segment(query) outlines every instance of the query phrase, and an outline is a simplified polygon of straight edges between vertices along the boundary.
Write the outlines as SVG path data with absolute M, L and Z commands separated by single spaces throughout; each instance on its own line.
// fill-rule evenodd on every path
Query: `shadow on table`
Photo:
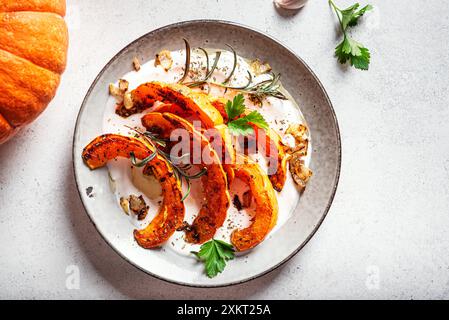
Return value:
M 279 274 L 282 268 L 277 269 L 262 277 L 243 284 L 230 287 L 220 288 L 191 288 L 173 284 L 157 279 L 141 271 L 124 260 L 104 241 L 91 222 L 85 211 L 80 199 L 79 199 L 72 168 L 67 174 L 67 187 L 65 190 L 66 207 L 68 216 L 83 253 L 100 275 L 122 294 L 130 298 L 143 299 L 241 299 L 248 298 L 268 287 Z

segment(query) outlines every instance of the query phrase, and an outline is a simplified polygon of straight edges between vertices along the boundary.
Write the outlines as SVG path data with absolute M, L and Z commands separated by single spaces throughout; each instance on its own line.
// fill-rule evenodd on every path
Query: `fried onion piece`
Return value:
M 249 187 L 252 198 L 255 204 L 256 211 L 250 226 L 244 229 L 234 231 L 231 236 L 231 241 L 237 251 L 244 251 L 253 248 L 262 242 L 275 225 L 277 221 L 278 211 L 278 205 L 276 195 L 269 179 L 257 163 L 251 161 L 245 156 L 239 155 L 238 162 L 235 166 L 234 170 L 236 178 L 243 180 Z
M 312 175 L 312 171 L 307 167 L 306 167 L 303 159 L 301 158 L 303 157 L 300 152 L 294 152 L 289 162 L 289 166 L 293 179 L 297 186 L 300 192 L 304 191 L 306 187 L 306 185 Z
M 163 50 L 156 54 L 156 57 L 154 65 L 156 66 L 161 65 L 162 69 L 163 67 L 165 71 L 168 71 L 171 67 L 173 63 L 173 60 L 171 56 L 171 52 L 167 50 Z
M 171 168 L 168 164 L 165 159 L 158 155 L 147 163 L 144 169 L 144 174 L 151 174 L 155 176 L 161 184 L 162 188 L 163 201 L 158 213 L 148 226 L 142 230 L 134 230 L 134 237 L 139 245 L 146 249 L 157 247 L 167 241 L 177 228 L 182 225 L 185 209 L 182 200 L 182 193 L 180 185 Z M 84 161 L 90 169 L 95 169 L 104 166 L 108 161 L 118 157 L 129 157 L 132 151 L 137 159 L 143 159 L 149 156 L 153 153 L 153 149 L 137 139 L 115 134 L 106 134 L 96 138 L 84 148 L 82 155 Z
M 306 156 L 308 151 L 309 138 L 308 135 L 308 130 L 306 126 L 302 124 L 291 124 L 286 131 L 286 135 L 291 135 L 294 139 L 294 146 L 289 146 L 286 150 L 287 153 L 292 154 L 299 152 L 300 156 Z
M 200 157 L 196 157 L 194 149 L 190 151 L 190 163 L 207 169 L 206 173 L 201 178 L 205 200 L 205 202 L 190 228 L 186 229 L 186 240 L 191 243 L 202 243 L 211 239 L 214 235 L 216 231 L 224 222 L 230 202 L 230 196 L 228 190 L 227 178 L 216 152 L 212 147 L 208 139 L 193 127 L 190 122 L 176 115 L 169 113 L 148 113 L 142 117 L 142 124 L 148 129 L 157 127 L 159 122 L 161 124 L 160 129 L 162 137 L 168 137 L 175 129 L 181 129 L 188 134 L 189 141 L 191 141 L 190 146 L 200 146 L 201 150 Z M 168 128 L 167 122 L 172 126 Z
M 164 112 L 171 112 L 184 118 L 189 117 L 200 120 L 207 129 L 224 122 L 219 112 L 213 107 L 207 94 L 195 91 L 184 85 L 178 84 L 170 84 L 159 82 L 150 82 L 141 85 L 131 92 L 132 104 L 132 108 L 126 108 L 122 105 L 117 105 L 116 113 L 123 117 L 127 117 L 133 114 L 141 112 L 152 107 L 156 101 L 162 102 L 170 106 L 170 108 L 162 110 Z

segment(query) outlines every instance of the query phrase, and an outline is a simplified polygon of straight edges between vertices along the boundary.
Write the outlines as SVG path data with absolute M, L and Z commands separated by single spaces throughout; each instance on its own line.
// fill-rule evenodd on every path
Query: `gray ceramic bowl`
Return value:
M 153 31 L 134 41 L 116 55 L 103 69 L 95 80 L 87 93 L 80 110 L 74 135 L 73 158 L 76 180 L 81 199 L 90 218 L 107 243 L 126 260 L 147 273 L 164 280 L 184 285 L 210 287 L 237 284 L 260 276 L 280 266 L 300 250 L 314 234 L 327 214 L 336 190 L 340 172 L 341 152 L 340 136 L 337 121 L 330 101 L 321 83 L 305 62 L 279 42 L 260 32 L 244 26 L 229 22 L 210 20 L 200 20 L 176 23 Z M 118 207 L 113 194 L 110 190 L 107 170 L 103 168 L 99 170 L 91 171 L 82 162 L 81 155 L 83 147 L 95 137 L 101 134 L 103 113 L 108 97 L 107 86 L 129 71 L 131 62 L 134 56 L 140 57 L 142 61 L 150 60 L 162 49 L 174 50 L 183 48 L 182 38 L 187 38 L 193 47 L 203 47 L 224 48 L 224 44 L 231 44 L 241 56 L 268 61 L 275 71 L 284 75 L 283 84 L 299 104 L 311 131 L 313 149 L 311 167 L 314 173 L 292 217 L 282 228 L 247 255 L 239 257 L 229 263 L 224 273 L 210 280 L 203 274 L 203 266 L 193 259 L 178 255 L 172 252 L 157 250 L 144 250 L 135 243 L 132 234 L 133 227 Z M 87 187 L 93 187 L 93 197 L 89 197 L 86 193 Z

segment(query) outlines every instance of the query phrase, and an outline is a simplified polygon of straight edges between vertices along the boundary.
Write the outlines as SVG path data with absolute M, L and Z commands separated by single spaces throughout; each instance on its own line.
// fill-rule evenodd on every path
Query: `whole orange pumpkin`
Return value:
M 31 122 L 43 111 L 54 96 L 60 81 L 60 77 L 65 68 L 68 42 L 68 33 L 64 18 L 66 7 L 65 0 L 0 0 L 0 144 L 12 137 L 20 127 Z

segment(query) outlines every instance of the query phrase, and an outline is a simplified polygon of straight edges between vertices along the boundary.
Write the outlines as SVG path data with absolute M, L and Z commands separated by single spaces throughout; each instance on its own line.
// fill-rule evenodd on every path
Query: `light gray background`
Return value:
M 293 15 L 276 12 L 270 0 L 159 1 L 79 0 L 68 2 L 67 20 L 70 31 L 69 63 L 56 97 L 42 116 L 11 141 L 0 147 L 0 298 L 272 298 L 393 298 L 398 299 L 449 298 L 449 67 L 449 2 L 433 0 L 423 1 L 413 0 L 369 1 L 376 7 L 355 31 L 354 37 L 372 50 L 372 62 L 368 73 L 339 66 L 332 54 L 339 37 L 336 32 L 336 18 L 325 0 L 310 0 L 305 8 Z M 257 280 L 234 287 L 214 289 L 196 289 L 177 286 L 154 279 L 129 265 L 111 250 L 95 231 L 83 209 L 74 184 L 71 160 L 72 137 L 76 116 L 85 93 L 96 75 L 115 53 L 132 40 L 155 28 L 174 22 L 202 18 L 213 18 L 235 21 L 255 27 L 281 40 L 301 56 L 321 79 L 334 105 L 341 129 L 343 156 L 341 180 L 333 205 L 321 228 L 307 246 L 285 266 Z M 73 264 L 80 269 L 80 289 L 67 289 L 66 280 Z M 347 5 L 353 1 L 339 0 L 338 4 Z

